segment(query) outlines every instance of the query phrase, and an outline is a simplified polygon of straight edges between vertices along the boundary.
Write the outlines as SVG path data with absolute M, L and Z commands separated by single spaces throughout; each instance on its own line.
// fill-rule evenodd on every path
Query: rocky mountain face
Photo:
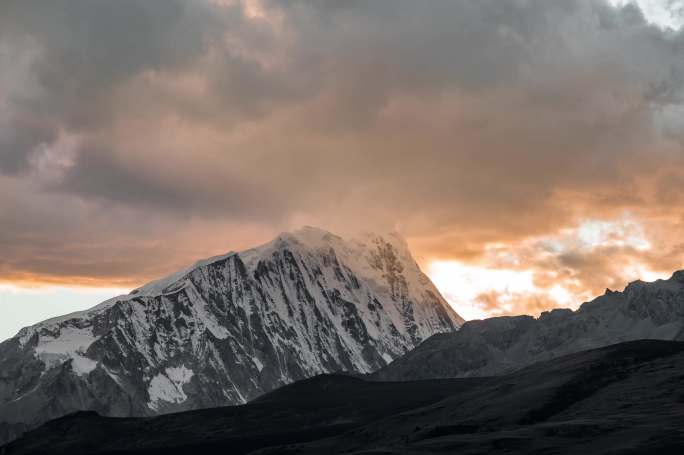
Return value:
M 543 313 L 538 319 L 528 316 L 500 317 L 468 322 L 456 333 L 435 335 L 410 352 L 374 374 L 377 379 L 395 380 L 496 375 L 513 371 L 536 362 L 550 359 L 567 354 L 627 341 L 645 339 L 684 341 L 684 271 L 678 271 L 669 279 L 649 283 L 638 281 L 631 283 L 621 292 L 607 290 L 604 295 L 581 305 L 577 311 L 559 309 Z
M 464 321 L 452 310 L 412 258 L 405 242 L 395 234 L 385 236 L 369 235 L 350 241 L 318 229 L 307 228 L 281 235 L 268 244 L 247 251 L 211 258 L 173 275 L 103 303 L 87 311 L 52 319 L 21 330 L 17 336 L 0 344 L 0 441 L 7 441 L 45 421 L 79 410 L 93 410 L 108 416 L 142 416 L 214 406 L 243 403 L 278 386 L 321 373 L 344 370 L 366 374 L 382 367 L 435 333 L 455 331 Z

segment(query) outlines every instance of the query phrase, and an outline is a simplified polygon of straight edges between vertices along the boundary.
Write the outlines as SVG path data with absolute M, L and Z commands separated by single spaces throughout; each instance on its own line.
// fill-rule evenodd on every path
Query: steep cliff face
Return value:
M 389 380 L 497 375 L 515 370 L 536 362 L 567 354 L 627 341 L 649 339 L 683 341 L 684 337 L 684 271 L 678 271 L 669 279 L 649 283 L 638 281 L 629 284 L 623 292 L 607 291 L 604 295 L 584 304 L 576 311 L 561 309 L 543 313 L 538 319 L 528 316 L 503 317 L 466 322 L 457 333 L 435 335 L 407 354 L 376 373 L 376 377 Z
M 316 374 L 343 370 L 367 373 L 382 367 L 435 333 L 455 331 L 464 321 L 451 309 L 412 258 L 404 241 L 396 235 L 371 235 L 348 241 L 319 229 L 307 228 L 281 236 L 258 248 L 208 259 L 180 272 L 103 303 L 87 311 L 49 320 L 21 330 L 17 336 L 0 344 L 0 439 L 5 441 L 42 422 L 82 408 L 114 416 L 147 415 L 212 406 L 242 403 L 281 385 Z

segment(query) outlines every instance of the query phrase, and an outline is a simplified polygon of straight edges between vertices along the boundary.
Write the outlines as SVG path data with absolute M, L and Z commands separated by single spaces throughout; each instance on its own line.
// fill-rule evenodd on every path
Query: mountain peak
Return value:
M 117 416 L 147 415 L 212 406 L 242 403 L 276 387 L 317 374 L 341 371 L 368 373 L 380 368 L 434 334 L 456 330 L 462 321 L 416 264 L 402 239 L 396 235 L 374 235 L 348 240 L 321 229 L 306 227 L 280 235 L 266 244 L 247 250 L 214 256 L 81 313 L 64 316 L 23 329 L 19 336 L 0 345 L 0 369 L 6 382 L 0 393 L 0 436 L 5 422 L 14 432 L 80 408 Z M 54 406 L 54 390 L 67 391 Z
M 340 242 L 344 240 L 341 237 L 323 229 L 311 226 L 303 226 L 303 227 L 287 232 L 283 232 L 276 237 L 275 241 L 294 241 L 312 247 L 321 247 L 335 241 Z
M 294 240 L 309 246 L 327 246 L 332 242 L 348 242 L 370 247 L 379 242 L 384 242 L 394 246 L 397 250 L 408 251 L 408 244 L 402 235 L 397 231 L 380 232 L 370 231 L 362 231 L 354 235 L 344 238 L 321 228 L 307 225 L 291 231 L 283 232 L 277 236 L 275 240 L 283 240 L 287 241 Z
M 324 229 L 317 227 L 306 225 L 294 230 L 289 233 L 298 238 L 308 240 L 321 240 L 341 239 L 341 237 L 330 232 Z
M 678 270 L 680 271 L 675 271 L 671 277 L 670 280 L 675 281 L 679 283 L 684 283 L 684 270 Z

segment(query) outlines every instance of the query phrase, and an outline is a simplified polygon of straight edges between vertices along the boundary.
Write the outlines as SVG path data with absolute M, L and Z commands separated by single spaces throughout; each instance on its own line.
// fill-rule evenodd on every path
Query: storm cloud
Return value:
M 599 276 L 615 286 L 630 278 L 612 261 L 595 260 L 606 253 L 658 272 L 681 266 L 682 192 L 684 177 L 684 33 L 651 22 L 635 4 L 613 5 L 601 0 L 370 1 L 238 0 L 194 1 L 8 1 L 0 4 L 0 221 L 0 272 L 5 280 L 74 281 L 136 284 L 202 256 L 243 247 L 300 224 L 316 224 L 337 231 L 400 229 L 424 263 L 437 259 L 531 270 L 542 279 L 549 272 L 579 296 L 600 289 Z M 642 226 L 649 250 L 623 242 L 583 250 L 567 243 L 550 253 L 543 243 L 593 219 L 612 220 L 627 216 Z M 515 265 L 490 262 L 492 244 L 517 258 Z M 535 311 L 548 305 L 548 295 L 520 296 Z M 502 297 L 493 291 L 480 298 L 488 312 Z

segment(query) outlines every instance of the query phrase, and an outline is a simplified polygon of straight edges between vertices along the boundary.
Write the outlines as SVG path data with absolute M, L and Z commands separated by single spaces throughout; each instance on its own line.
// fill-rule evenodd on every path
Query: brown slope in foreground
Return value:
M 144 419 L 111 419 L 89 414 L 79 414 L 53 421 L 6 447 L 6 454 L 91 454 L 115 453 L 119 454 L 234 453 L 302 454 L 339 453 L 568 453 L 678 453 L 684 446 L 684 343 L 645 340 L 620 344 L 570 355 L 533 365 L 515 373 L 495 378 L 438 380 L 401 383 L 377 383 L 341 376 L 321 376 L 285 387 L 243 406 L 212 409 Z
M 185 454 L 194 451 L 204 454 L 220 453 L 243 454 L 276 444 L 301 442 L 336 435 L 387 416 L 433 403 L 483 382 L 487 379 L 422 381 L 387 383 L 365 381 L 354 377 L 341 375 L 322 375 L 285 386 L 259 398 L 246 405 L 199 410 L 148 418 L 113 418 L 100 416 L 93 412 L 80 412 L 50 422 L 5 447 L 8 454 Z
M 259 454 L 318 454 L 322 453 L 391 454 L 488 454 L 495 453 L 518 454 L 542 453 L 547 454 L 684 454 L 684 343 L 648 340 L 642 340 L 581 352 L 533 365 L 515 373 L 491 379 L 480 385 L 429 406 L 398 414 L 335 437 L 289 447 L 281 447 L 260 451 Z

